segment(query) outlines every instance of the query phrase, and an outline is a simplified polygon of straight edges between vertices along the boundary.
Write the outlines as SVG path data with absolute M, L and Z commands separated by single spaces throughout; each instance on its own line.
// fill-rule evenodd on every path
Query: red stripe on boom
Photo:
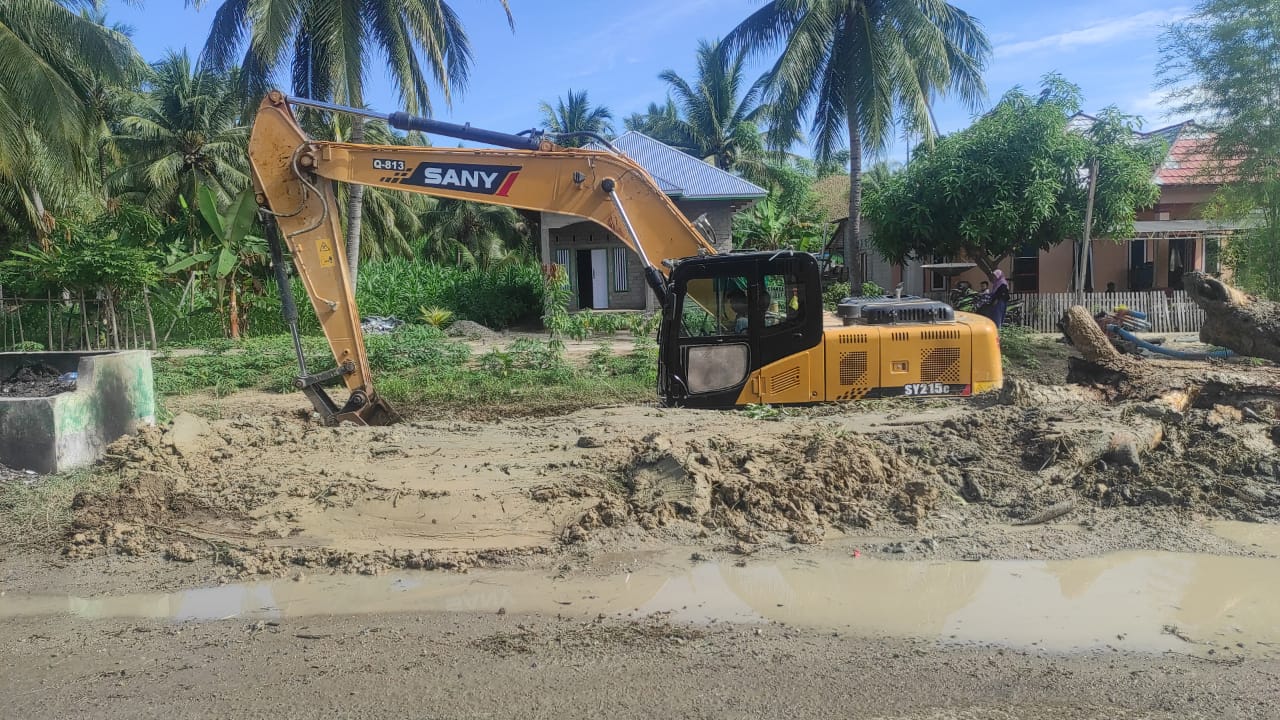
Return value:
M 520 173 L 517 171 L 509 174 L 496 193 L 496 195 L 506 197 L 512 185 Z

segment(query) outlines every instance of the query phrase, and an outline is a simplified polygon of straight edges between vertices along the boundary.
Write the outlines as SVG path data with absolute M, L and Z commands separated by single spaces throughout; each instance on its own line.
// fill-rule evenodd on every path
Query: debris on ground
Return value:
M 445 331 L 446 336 L 477 340 L 493 340 L 501 337 L 501 333 L 475 322 L 467 320 L 458 320 L 450 325 Z
M 362 318 L 361 323 L 362 332 L 367 335 L 372 335 L 387 334 L 392 332 L 403 325 L 403 321 L 393 316 L 370 316 Z
M 73 374 L 64 374 L 49 365 L 41 363 L 19 367 L 8 378 L 0 382 L 0 397 L 45 397 L 76 390 L 76 381 Z

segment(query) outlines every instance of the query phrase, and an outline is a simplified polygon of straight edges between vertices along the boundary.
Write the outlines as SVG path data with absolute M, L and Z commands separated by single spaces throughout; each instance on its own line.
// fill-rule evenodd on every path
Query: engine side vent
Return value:
M 933 323 L 954 321 L 954 308 L 939 301 L 912 300 L 897 302 L 893 301 L 866 305 L 861 308 L 861 320 L 865 323 L 871 325 L 903 323 Z
M 840 355 L 839 370 L 839 384 L 846 386 L 859 386 L 865 384 L 868 367 L 867 352 L 845 352 Z
M 779 393 L 797 387 L 800 383 L 801 372 L 799 367 L 793 367 L 770 377 L 769 382 L 769 388 L 771 393 Z
M 838 336 L 838 344 L 865 344 L 868 340 L 867 334 L 863 333 L 850 333 L 848 334 L 842 334 Z
M 959 369 L 961 352 L 959 348 L 928 348 L 921 351 L 921 381 L 926 382 L 939 382 L 958 383 L 962 382 Z
M 904 331 L 898 331 L 891 333 L 891 340 L 895 341 L 904 342 L 909 339 L 909 333 Z
M 959 329 L 952 329 L 948 330 L 931 330 L 921 331 L 920 335 L 922 340 L 959 340 L 961 335 Z

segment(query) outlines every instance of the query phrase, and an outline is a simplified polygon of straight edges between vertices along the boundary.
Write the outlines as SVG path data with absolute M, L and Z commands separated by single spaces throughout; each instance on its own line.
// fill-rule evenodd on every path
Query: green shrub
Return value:
M 851 290 L 849 282 L 838 282 L 829 284 L 823 293 L 823 297 L 824 307 L 829 311 L 834 311 L 841 300 L 851 295 Z
M 494 328 L 536 323 L 543 310 L 543 280 L 538 265 L 508 265 L 484 269 L 471 269 L 425 264 L 397 258 L 362 264 L 357 287 L 357 299 L 362 315 L 393 316 L 403 319 L 419 318 L 423 307 L 451 310 L 455 318 L 469 320 Z
M 999 332 L 999 339 L 1002 356 L 1006 361 L 1029 368 L 1038 367 L 1039 362 L 1035 352 L 1035 334 L 1032 329 L 1022 326 L 1005 324 Z

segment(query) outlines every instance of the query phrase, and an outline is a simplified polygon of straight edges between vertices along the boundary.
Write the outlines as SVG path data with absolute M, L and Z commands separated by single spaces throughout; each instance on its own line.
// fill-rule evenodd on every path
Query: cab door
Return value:
M 730 407 L 736 404 L 751 373 L 758 366 L 760 322 L 755 321 L 754 308 L 759 306 L 760 291 L 756 261 L 752 260 L 721 257 L 682 262 L 673 275 L 673 298 L 664 317 L 661 345 L 660 390 L 666 404 L 693 407 Z

